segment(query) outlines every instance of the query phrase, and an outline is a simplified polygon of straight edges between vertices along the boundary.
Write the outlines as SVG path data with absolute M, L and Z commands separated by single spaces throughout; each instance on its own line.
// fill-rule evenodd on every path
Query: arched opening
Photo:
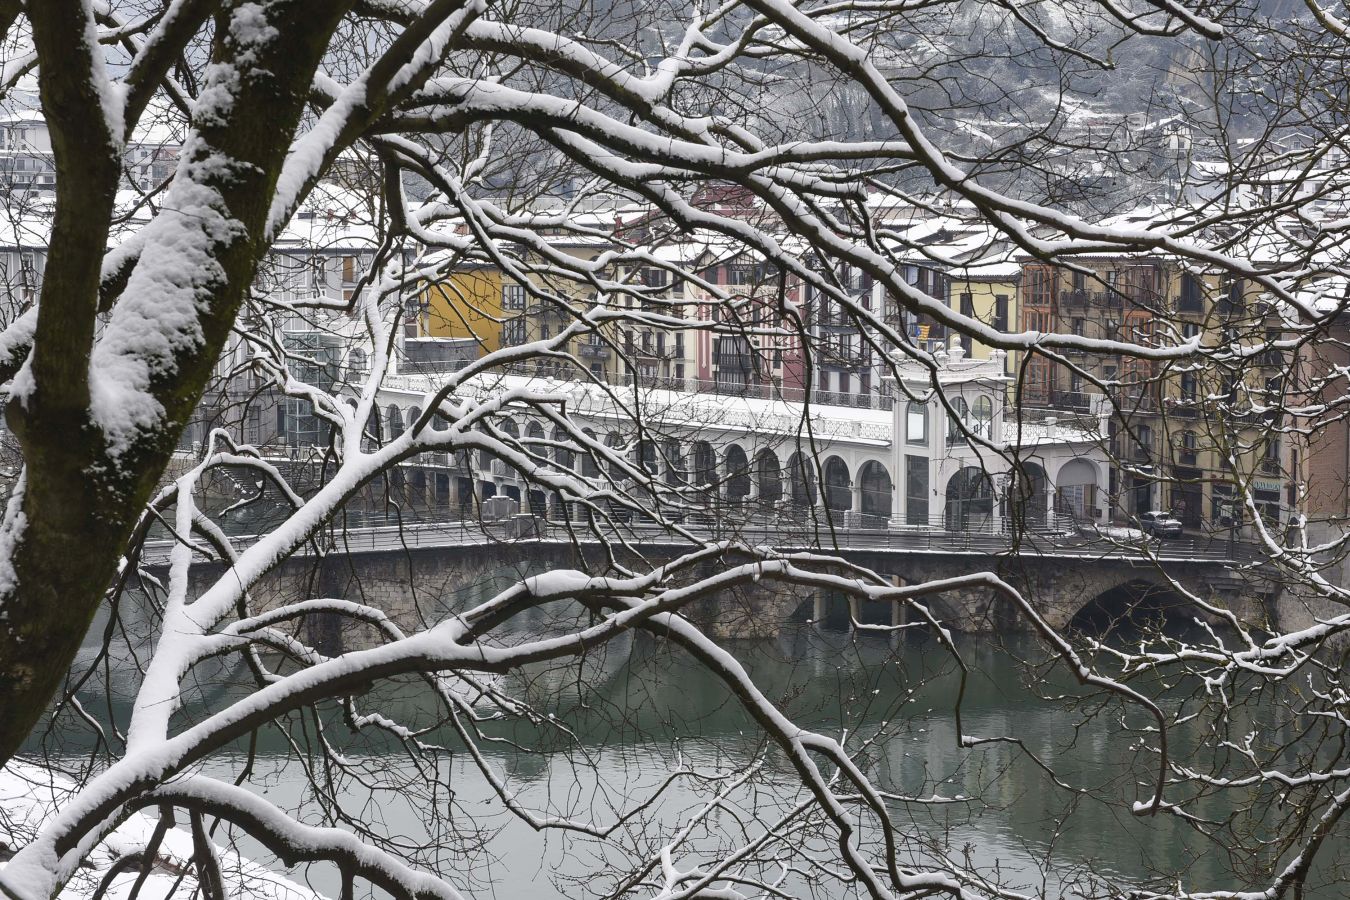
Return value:
M 863 464 L 859 474 L 862 522 L 864 527 L 884 527 L 892 515 L 893 492 L 893 484 L 889 473 L 881 463 L 873 460 Z
M 658 448 L 650 438 L 644 438 L 639 440 L 635 455 L 640 466 L 653 476 L 657 475 L 660 469 Z
M 1049 480 L 1042 466 L 1034 462 L 1022 461 L 1012 472 L 1010 499 L 1013 506 L 1011 513 L 1012 518 L 1029 530 L 1038 530 L 1046 528 L 1048 514 L 1048 490 Z
M 581 475 L 585 478 L 591 479 L 598 478 L 600 473 L 593 450 L 587 448 L 580 454 L 581 468 Z M 598 438 L 595 432 L 589 429 L 583 429 L 583 433 L 590 443 L 596 443 Z
M 992 530 L 993 522 L 994 494 L 992 482 L 986 473 L 978 467 L 965 467 L 952 476 L 945 489 L 945 528 L 950 531 L 977 531 Z
M 408 479 L 409 488 L 408 493 L 408 504 L 411 509 L 420 509 L 425 506 L 428 488 L 426 471 L 421 468 L 413 468 Z
M 378 408 L 373 406 L 368 416 L 363 433 L 362 447 L 365 452 L 374 452 L 383 442 L 384 433 L 380 417 L 378 413 Z
M 520 434 L 518 426 L 509 419 L 504 419 L 497 425 L 509 447 L 514 449 L 518 448 Z M 492 459 L 491 472 L 493 476 L 515 480 L 517 473 L 515 469 L 508 465 L 504 458 Z M 521 498 L 519 488 L 504 487 L 504 493 L 519 504 Z
M 778 458 L 772 450 L 765 448 L 756 456 L 756 478 L 759 499 L 762 504 L 767 505 L 776 504 L 782 497 L 783 492 L 781 468 Z
M 456 479 L 456 493 L 459 503 L 459 517 L 464 520 L 471 516 L 475 500 L 473 479 L 459 475 Z
M 1114 639 L 1136 641 L 1149 635 L 1182 638 L 1203 638 L 1203 630 L 1195 621 L 1197 611 L 1182 597 L 1167 587 L 1140 580 L 1134 580 L 1102 592 L 1087 603 L 1071 618 L 1069 629 L 1074 633 L 1100 640 Z
M 695 441 L 692 447 L 694 485 L 712 485 L 716 479 L 716 458 L 711 444 L 705 441 Z
M 815 505 L 817 498 L 815 469 L 810 458 L 802 453 L 795 453 L 789 458 L 788 465 L 790 484 L 790 499 L 798 515 L 804 515 L 809 508 Z
M 830 457 L 824 465 L 825 497 L 827 509 L 837 512 L 846 512 L 852 509 L 852 483 L 847 465 L 838 457 Z
M 556 466 L 562 470 L 573 470 L 575 463 L 575 453 L 570 447 L 570 438 L 565 431 L 560 428 L 555 428 L 552 435 L 552 440 L 555 445 L 553 449 L 553 459 Z
M 408 411 L 405 421 L 407 429 L 412 429 L 420 419 L 422 414 L 421 408 L 417 406 L 413 406 Z
M 664 466 L 664 479 L 667 486 L 676 487 L 683 483 L 686 476 L 679 440 L 670 439 L 663 442 L 662 446 Z
M 545 437 L 544 427 L 538 422 L 531 421 L 526 427 L 527 448 L 531 453 L 540 454 L 543 450 L 540 445 Z
M 395 405 L 391 404 L 386 410 L 387 430 L 391 440 L 400 437 L 404 431 L 404 422 L 401 410 Z
M 547 497 L 546 493 L 541 490 L 528 490 L 528 511 L 533 515 L 539 518 L 546 518 L 548 510 Z
M 1082 459 L 1076 459 L 1068 462 L 1060 469 L 1056 486 L 1056 512 L 1071 519 L 1076 523 L 1093 521 L 1097 518 L 1096 513 L 1098 480 L 1096 467 L 1092 462 Z
M 751 492 L 752 487 L 751 474 L 749 460 L 744 450 L 738 444 L 730 444 L 725 453 L 726 493 L 727 499 L 731 502 L 737 504 L 742 503 Z

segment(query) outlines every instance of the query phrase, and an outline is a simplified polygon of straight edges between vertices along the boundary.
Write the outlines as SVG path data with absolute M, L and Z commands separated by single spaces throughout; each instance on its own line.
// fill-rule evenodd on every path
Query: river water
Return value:
M 1061 669 L 1037 666 L 1047 652 L 1031 638 L 963 638 L 956 647 L 971 673 L 960 701 L 961 731 L 968 735 L 1020 739 L 968 749 L 957 741 L 958 668 L 948 650 L 925 637 L 862 635 L 807 626 L 777 640 L 730 645 L 771 697 L 799 722 L 848 740 L 877 785 L 898 795 L 952 799 L 941 806 L 894 800 L 890 810 L 913 863 L 948 854 L 994 874 L 1010 886 L 1049 898 L 1101 895 L 1098 876 L 1127 885 L 1173 875 L 1190 887 L 1244 888 L 1256 882 L 1246 860 L 1230 860 L 1223 836 L 1210 840 L 1171 816 L 1134 817 L 1129 804 L 1151 796 L 1155 759 L 1129 730 L 1148 725 L 1146 717 L 1120 704 L 1087 702 Z M 359 706 L 428 730 L 425 737 L 448 751 L 415 764 L 403 746 L 378 734 L 350 732 L 335 709 L 262 732 L 250 758 L 241 747 L 212 761 L 207 771 L 232 778 L 249 767 L 248 786 L 314 822 L 339 813 L 370 824 L 373 839 L 389 839 L 475 897 L 536 898 L 601 895 L 616 885 L 607 874 L 653 852 L 652 836 L 709 800 L 710 781 L 677 779 L 644 814 L 616 831 L 608 845 L 532 829 L 506 812 L 420 682 L 376 686 Z M 595 653 L 580 666 L 539 667 L 496 685 L 531 704 L 542 718 L 485 722 L 484 761 L 521 804 L 546 814 L 607 823 L 636 798 L 650 795 L 675 767 L 726 777 L 761 760 L 763 773 L 687 844 L 689 860 L 706 859 L 721 842 L 801 797 L 779 757 L 765 747 L 749 715 L 714 676 L 674 650 L 637 636 Z M 196 680 L 187 719 L 246 690 L 244 672 L 221 669 Z M 1174 753 L 1182 763 L 1206 767 L 1212 760 L 1188 757 L 1204 724 L 1199 720 L 1173 733 Z M 851 887 L 789 878 L 785 886 L 820 897 L 855 897 Z M 340 891 L 336 873 L 317 867 L 297 874 L 331 897 Z M 1267 729 L 1286 729 L 1276 703 L 1241 713 Z M 348 769 L 316 764 L 319 726 Z M 1229 812 L 1228 800 L 1219 797 L 1196 808 L 1217 820 Z M 306 773 L 317 772 L 336 805 L 318 800 Z M 67 731 L 54 749 L 74 753 L 80 740 Z M 1313 890 L 1312 897 L 1347 896 L 1334 884 Z M 1035 760 L 1054 766 L 1057 785 Z M 1322 866 L 1319 881 L 1331 880 L 1335 871 Z

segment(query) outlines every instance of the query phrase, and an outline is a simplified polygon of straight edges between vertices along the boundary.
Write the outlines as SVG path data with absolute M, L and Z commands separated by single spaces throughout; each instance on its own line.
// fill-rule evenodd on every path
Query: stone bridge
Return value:
M 1277 623 L 1279 593 L 1255 564 L 1232 559 L 1242 548 L 1153 545 L 1152 560 L 1131 548 L 1112 548 L 1069 537 L 1033 540 L 1013 550 L 1007 539 L 994 535 L 945 534 L 946 541 L 907 539 L 889 532 L 834 532 L 831 543 L 839 557 L 906 584 L 992 571 L 1022 591 L 1050 626 L 1093 629 L 1141 608 L 1191 621 L 1197 612 L 1182 603 L 1176 587 L 1230 610 L 1248 624 L 1267 629 Z M 603 571 L 606 549 L 597 539 L 576 541 L 548 532 L 516 536 L 459 523 L 354 531 L 324 557 L 298 556 L 287 561 L 253 596 L 264 607 L 307 596 L 338 597 L 361 601 L 385 611 L 405 629 L 418 629 L 486 598 L 519 578 L 563 567 Z M 906 610 L 899 604 L 886 609 L 794 586 L 766 582 L 703 600 L 688 613 L 722 638 L 774 637 L 793 622 L 903 624 Z M 1031 623 L 1005 599 L 982 587 L 926 596 L 923 602 L 946 627 L 959 632 L 982 633 L 1026 631 Z M 691 548 L 655 531 L 627 535 L 647 564 L 664 562 Z M 311 638 L 326 647 L 364 645 L 371 637 L 333 631 L 337 623 L 311 623 Z M 784 541 L 782 534 L 774 544 L 785 550 L 816 550 L 827 543 L 819 540 Z M 219 572 L 200 565 L 194 569 L 202 583 Z M 636 553 L 620 551 L 619 561 L 636 562 Z

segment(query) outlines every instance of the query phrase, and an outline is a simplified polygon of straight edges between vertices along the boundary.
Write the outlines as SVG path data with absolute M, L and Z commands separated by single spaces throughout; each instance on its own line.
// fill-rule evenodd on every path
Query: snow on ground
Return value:
M 34 837 L 42 823 L 73 794 L 75 785 L 67 776 L 15 759 L 0 771 L 0 859 L 5 859 Z M 177 826 L 166 833 L 152 870 L 140 892 L 138 900 L 185 900 L 198 895 L 193 858 L 193 844 L 186 813 L 179 811 Z M 157 822 L 157 814 L 135 813 L 89 856 L 85 864 L 61 893 L 62 900 L 82 900 L 93 897 L 112 863 L 123 855 L 143 849 L 149 841 Z M 216 848 L 228 897 L 247 897 L 256 900 L 324 900 L 321 895 L 217 844 Z M 139 874 L 139 866 L 116 877 L 104 896 L 109 900 L 127 900 Z
M 1117 526 L 1094 525 L 1088 533 L 1115 540 L 1130 541 L 1140 541 L 1146 539 L 1146 533 L 1136 528 Z

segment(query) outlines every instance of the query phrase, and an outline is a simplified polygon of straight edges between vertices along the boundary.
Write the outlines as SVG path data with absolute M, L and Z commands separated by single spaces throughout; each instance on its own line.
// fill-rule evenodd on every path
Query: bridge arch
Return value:
M 1098 593 L 1081 606 L 1069 621 L 1069 631 L 1096 639 L 1123 638 L 1134 639 L 1149 633 L 1180 637 L 1197 629 L 1195 619 L 1198 611 L 1183 597 L 1169 587 L 1145 579 L 1135 578 L 1116 585 Z
M 755 468 L 757 493 L 759 499 L 762 503 L 769 504 L 777 503 L 783 497 L 783 490 L 781 465 L 775 452 L 770 448 L 763 448 L 756 456 Z
M 883 464 L 875 460 L 869 460 L 863 464 L 859 471 L 860 506 L 863 524 L 867 526 L 884 526 L 892 515 L 893 499 L 893 483 L 889 473 Z
M 829 510 L 837 512 L 846 512 L 852 509 L 852 483 L 849 468 L 839 456 L 831 456 L 825 462 L 823 469 L 826 505 Z
M 950 531 L 963 531 L 987 528 L 992 525 L 994 506 L 994 489 L 988 474 L 978 467 L 968 466 L 961 469 L 950 478 L 945 489 L 945 500 L 944 519 L 946 529 Z

